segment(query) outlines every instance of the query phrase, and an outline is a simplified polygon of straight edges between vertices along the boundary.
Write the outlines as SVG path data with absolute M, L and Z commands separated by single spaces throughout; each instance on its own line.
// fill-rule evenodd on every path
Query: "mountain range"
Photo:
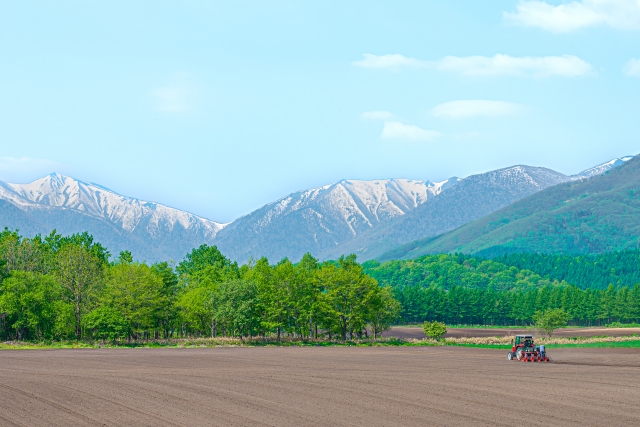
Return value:
M 380 256 L 380 260 L 404 258 L 413 258 L 430 253 L 459 252 L 491 257 L 519 252 L 588 254 L 640 248 L 640 158 L 634 158 L 617 168 L 587 179 L 574 180 L 543 190 L 473 222 L 468 223 L 446 234 L 409 243 Z
M 430 238 L 482 218 L 533 194 L 562 183 L 584 181 L 593 176 L 599 176 L 629 161 L 629 156 L 601 164 L 573 176 L 567 176 L 549 169 L 521 165 L 471 176 L 463 179 L 455 177 L 439 182 L 402 179 L 362 180 L 344 180 L 317 188 L 296 192 L 260 208 L 228 224 L 223 224 L 156 203 L 123 196 L 97 184 L 81 181 L 55 173 L 27 184 L 13 184 L 0 181 L 0 224 L 19 231 L 24 236 L 49 233 L 54 229 L 63 235 L 87 231 L 116 254 L 123 249 L 131 250 L 135 258 L 152 262 L 163 260 L 180 260 L 193 248 L 205 243 L 217 245 L 227 256 L 240 262 L 266 255 L 273 262 L 285 257 L 297 262 L 306 251 L 322 259 L 335 258 L 345 253 L 356 253 L 361 260 L 383 257 L 396 247 L 419 239 Z

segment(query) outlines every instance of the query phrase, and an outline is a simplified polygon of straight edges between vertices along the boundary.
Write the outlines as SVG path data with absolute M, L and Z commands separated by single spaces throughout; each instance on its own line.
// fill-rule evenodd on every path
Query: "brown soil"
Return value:
M 504 351 L 445 347 L 382 347 L 378 348 L 256 348 L 6 351 L 0 352 L 0 426 L 366 426 L 561 426 L 628 426 L 640 424 L 640 351 L 627 349 L 560 349 L 550 351 L 555 363 L 530 363 L 508 362 Z
M 565 329 L 560 329 L 554 332 L 553 337 L 573 337 L 580 336 L 584 337 L 601 336 L 614 336 L 616 337 L 640 334 L 640 328 L 569 328 Z M 460 328 L 448 328 L 448 332 L 445 337 L 484 337 L 507 336 L 518 334 L 532 333 L 532 330 L 522 329 L 500 329 Z M 389 337 L 423 339 L 425 335 L 420 327 L 393 327 L 390 331 L 386 331 L 383 335 Z M 534 330 L 533 334 L 536 334 Z

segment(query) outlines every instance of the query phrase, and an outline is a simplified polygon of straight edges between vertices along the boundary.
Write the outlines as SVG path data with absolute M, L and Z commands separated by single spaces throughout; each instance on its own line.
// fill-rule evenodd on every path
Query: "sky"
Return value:
M 120 1 L 99 2 L 63 1 L 3 2 L 0 18 L 0 181 L 29 182 L 54 171 L 104 186 L 125 195 L 166 204 L 221 222 L 228 222 L 292 192 L 347 179 L 403 178 L 438 181 L 520 164 L 544 166 L 569 175 L 616 157 L 640 153 L 640 0 L 522 1 L 293 1 Z

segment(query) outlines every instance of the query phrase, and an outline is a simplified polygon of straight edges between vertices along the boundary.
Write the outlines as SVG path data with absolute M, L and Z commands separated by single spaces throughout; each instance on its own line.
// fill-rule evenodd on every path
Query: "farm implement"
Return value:
M 514 340 L 512 342 L 512 348 L 507 356 L 508 360 L 515 360 L 523 362 L 549 362 L 550 360 L 546 353 L 544 345 L 536 346 L 534 342 L 533 335 L 516 335 Z

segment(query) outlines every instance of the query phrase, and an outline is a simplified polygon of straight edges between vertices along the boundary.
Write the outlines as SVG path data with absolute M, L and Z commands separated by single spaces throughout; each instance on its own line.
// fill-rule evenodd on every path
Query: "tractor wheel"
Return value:
M 511 352 L 509 352 L 507 356 L 507 359 L 510 361 L 514 360 L 513 359 L 513 353 Z

